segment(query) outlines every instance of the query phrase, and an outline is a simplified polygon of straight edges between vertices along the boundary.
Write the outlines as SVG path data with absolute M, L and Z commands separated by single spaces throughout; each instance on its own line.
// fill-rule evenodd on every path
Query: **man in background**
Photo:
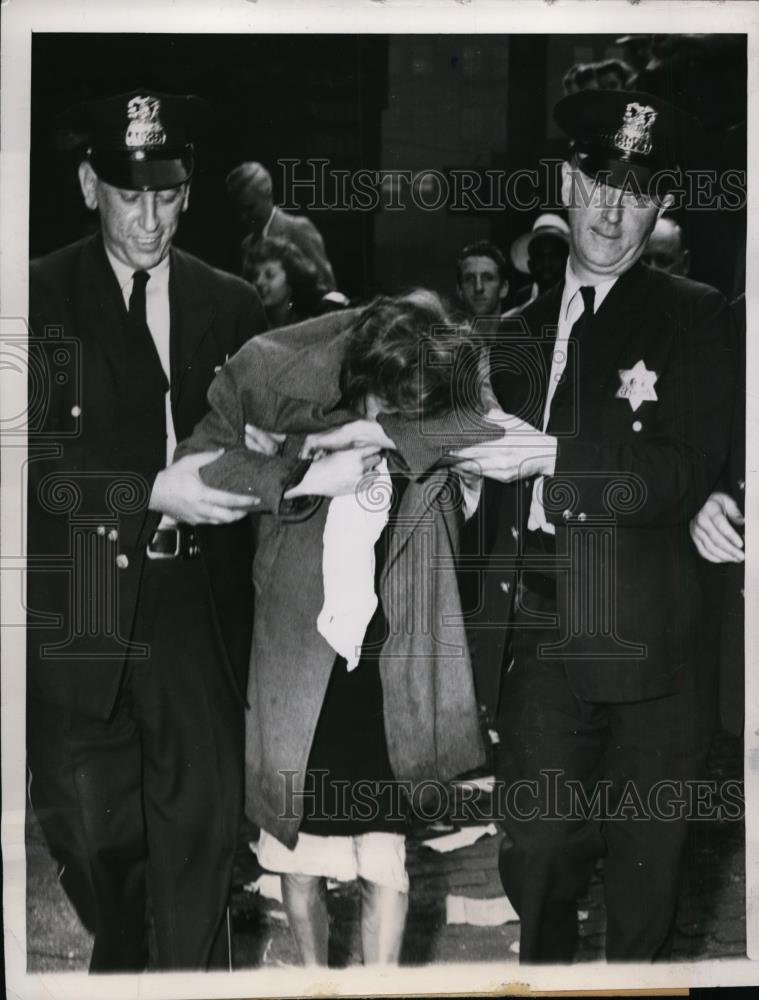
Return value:
M 245 233 L 242 244 L 242 258 L 264 237 L 281 237 L 295 244 L 316 266 L 323 285 L 329 290 L 335 290 L 335 279 L 322 237 L 314 223 L 306 217 L 288 213 L 273 203 L 271 175 L 260 162 L 243 162 L 233 169 L 226 177 L 226 191 Z
M 647 244 L 641 259 L 649 266 L 673 275 L 687 276 L 690 264 L 689 251 L 685 245 L 682 228 L 674 219 L 668 216 L 663 216 L 657 222 Z
M 502 312 L 502 301 L 508 293 L 509 285 L 506 273 L 506 261 L 499 249 L 491 243 L 484 240 L 464 247 L 459 253 L 456 263 L 457 290 L 460 301 L 468 318 L 499 320 Z M 478 322 L 478 329 L 482 328 Z
M 565 220 L 555 213 L 546 213 L 537 217 L 530 232 L 521 235 L 512 243 L 510 254 L 512 263 L 517 271 L 532 278 L 532 284 L 517 292 L 516 304 L 506 315 L 511 316 L 556 284 L 562 279 L 569 250 L 569 228 Z

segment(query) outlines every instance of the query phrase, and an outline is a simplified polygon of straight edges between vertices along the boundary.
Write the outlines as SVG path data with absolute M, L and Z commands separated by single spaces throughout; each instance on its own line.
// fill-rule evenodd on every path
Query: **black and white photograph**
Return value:
M 537 990 L 759 984 L 759 832 L 756 821 L 759 708 L 755 562 L 757 404 L 752 329 L 755 73 L 759 4 L 492 2 L 195 3 L 75 4 L 3 5 L 0 362 L 3 503 L 1 529 L 3 909 L 7 995 L 25 997 L 493 994 L 519 982 Z

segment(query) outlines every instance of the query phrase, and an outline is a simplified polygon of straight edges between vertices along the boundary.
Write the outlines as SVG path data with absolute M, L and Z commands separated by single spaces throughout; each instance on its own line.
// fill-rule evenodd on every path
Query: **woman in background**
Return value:
M 323 284 L 315 266 L 295 244 L 281 237 L 266 237 L 254 245 L 247 253 L 243 261 L 243 277 L 255 287 L 260 296 L 265 309 L 270 328 L 285 326 L 330 311 L 344 307 L 347 300 L 339 293 L 332 292 Z

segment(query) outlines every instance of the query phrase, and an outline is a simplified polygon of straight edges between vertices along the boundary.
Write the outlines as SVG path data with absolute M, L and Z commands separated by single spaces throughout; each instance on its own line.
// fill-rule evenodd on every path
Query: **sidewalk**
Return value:
M 410 907 L 402 957 L 402 963 L 518 961 L 519 924 L 515 922 L 481 926 L 446 922 L 446 898 L 452 896 L 495 901 L 491 905 L 505 910 L 497 867 L 499 833 L 447 854 L 439 854 L 416 840 L 408 839 L 408 864 L 411 880 Z M 745 956 L 745 867 L 743 822 L 704 821 L 690 826 L 673 961 Z M 30 970 L 86 969 L 91 944 L 62 893 L 36 823 L 31 820 L 28 832 L 28 949 Z M 296 964 L 295 950 L 281 903 L 244 889 L 261 871 L 247 845 L 252 831 L 245 831 L 237 854 L 232 905 L 237 968 Z M 358 929 L 358 890 L 354 884 L 342 884 L 329 892 L 334 945 L 330 963 L 340 966 L 361 962 Z M 579 904 L 581 938 L 577 961 L 594 961 L 603 959 L 605 913 L 603 906 L 601 872 L 596 871 L 586 898 Z M 717 737 L 709 760 L 708 777 L 717 781 L 742 775 L 742 743 L 723 734 Z

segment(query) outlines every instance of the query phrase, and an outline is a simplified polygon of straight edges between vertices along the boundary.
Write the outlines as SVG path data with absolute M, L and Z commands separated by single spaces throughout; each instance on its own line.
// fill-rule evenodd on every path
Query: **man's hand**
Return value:
M 349 494 L 356 491 L 366 473 L 375 468 L 381 460 L 380 452 L 376 445 L 367 445 L 363 447 L 332 452 L 317 460 L 312 462 L 300 483 L 287 490 L 284 495 L 285 500 L 314 495 L 333 497 Z
M 253 496 L 245 496 L 209 487 L 200 479 L 199 470 L 209 464 L 224 452 L 220 450 L 211 452 L 204 452 L 183 457 L 158 474 L 154 482 L 149 505 L 150 509 L 170 516 L 180 522 L 193 525 L 202 524 L 226 524 L 240 520 L 260 504 L 260 498 Z
M 384 449 L 395 449 L 395 444 L 385 433 L 380 425 L 374 420 L 360 419 L 329 430 L 314 433 L 307 436 L 301 450 L 300 458 L 309 458 L 320 452 L 334 452 L 339 450 L 361 448 L 371 445 L 377 450 Z
M 245 423 L 245 445 L 248 450 L 254 451 L 269 456 L 277 455 L 280 446 L 286 437 L 286 433 L 279 433 L 271 431 L 266 431 L 249 423 Z
M 541 475 L 553 475 L 555 468 L 557 449 L 557 441 L 555 437 L 545 434 L 515 415 L 505 413 L 499 409 L 491 409 L 486 415 L 486 419 L 503 427 L 504 433 L 500 439 L 468 447 L 456 453 L 459 459 L 456 468 L 462 471 L 482 475 L 505 483 Z
M 731 525 L 743 526 L 744 519 L 734 499 L 726 493 L 713 492 L 701 509 L 690 522 L 690 534 L 698 552 L 705 559 L 713 563 L 744 562 L 743 539 Z

